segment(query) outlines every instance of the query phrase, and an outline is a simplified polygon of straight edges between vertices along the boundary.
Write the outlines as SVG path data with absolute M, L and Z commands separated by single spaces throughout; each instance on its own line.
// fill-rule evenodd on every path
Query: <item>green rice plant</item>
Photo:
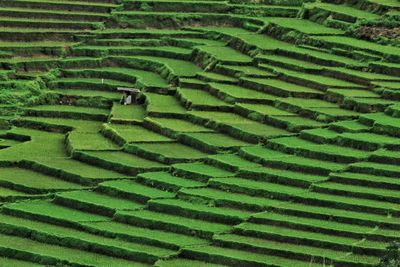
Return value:
M 148 201 L 152 199 L 165 198 L 172 198 L 176 195 L 174 193 L 168 192 L 132 181 L 128 180 L 121 180 L 117 181 L 112 181 L 101 183 L 98 188 L 98 190 L 106 194 L 118 197 L 122 197 L 144 204 Z
M 199 160 L 207 156 L 207 154 L 193 148 L 177 143 L 171 142 L 173 143 L 158 143 L 130 144 L 125 146 L 125 151 L 129 153 L 133 153 L 148 159 L 155 160 L 163 163 L 170 164 L 182 162 L 191 162 Z
M 119 150 L 120 148 L 114 143 L 110 140 L 98 133 L 85 133 L 73 131 L 66 136 L 66 142 L 67 150 L 71 153 L 78 150 Z
M 139 125 L 119 124 L 112 123 L 110 124 L 104 124 L 102 131 L 103 135 L 104 135 L 120 145 L 132 143 L 143 143 L 148 142 L 152 143 L 163 142 L 171 142 L 172 139 L 147 129 Z
M 283 69 L 288 69 L 297 71 L 301 71 L 309 73 L 315 73 L 321 71 L 323 68 L 323 66 L 303 60 L 292 58 L 286 56 L 274 55 L 268 55 L 263 54 L 255 56 L 258 63 L 258 67 L 264 69 L 268 70 L 272 73 L 275 73 L 275 77 L 277 75 L 276 71 L 280 70 L 284 72 Z
M 110 79 L 94 78 L 61 78 L 51 82 L 50 87 L 53 88 L 58 88 L 79 89 L 90 88 L 90 90 L 94 90 L 113 91 L 118 87 L 132 87 L 132 83 L 115 80 Z
M 319 12 L 323 11 L 330 12 L 327 14 L 331 14 L 334 18 L 346 21 L 353 23 L 357 20 L 368 19 L 375 19 L 379 17 L 379 16 L 373 13 L 361 10 L 360 9 L 345 5 L 341 5 L 326 3 L 317 3 L 319 4 L 311 3 L 307 3 L 306 8 L 309 9 L 314 9 Z
M 34 199 L 39 198 L 39 199 L 44 197 L 44 195 L 36 195 L 31 193 L 27 193 L 20 191 L 3 187 L 0 187 L 0 201 L 3 202 L 11 202 L 18 201 L 26 199 Z
M 240 169 L 237 176 L 259 181 L 264 181 L 293 186 L 307 188 L 314 183 L 319 183 L 328 180 L 327 176 L 306 173 L 297 171 L 293 171 L 281 169 L 277 169 L 269 167 L 264 167 L 259 165 L 256 167 L 245 167 Z
M 28 232 L 32 233 L 31 238 L 37 241 L 79 249 L 86 251 L 96 252 L 102 254 L 106 253 L 107 255 L 116 257 L 125 258 L 135 261 L 148 262 L 152 262 L 159 256 L 174 254 L 174 251 L 159 247 L 121 240 L 115 239 L 109 237 L 101 236 L 74 229 L 38 221 L 33 221 L 19 217 L 15 217 L 6 215 L 2 215 L 0 219 L 4 232 L 5 233 L 23 237 Z
M 329 124 L 329 129 L 331 129 L 338 132 L 354 132 L 352 133 L 361 132 L 365 132 L 369 130 L 370 128 L 367 126 L 358 122 L 359 121 L 353 120 L 342 120 L 344 121 L 340 121 L 332 123 Z
M 358 98 L 348 98 L 344 99 L 344 101 L 343 106 L 347 109 L 351 109 L 355 110 L 359 112 L 379 112 L 384 111 L 387 107 L 392 105 L 396 103 L 396 100 L 377 98 L 360 97 Z M 387 91 L 383 93 L 385 94 Z
M 73 157 L 81 161 L 101 167 L 106 169 L 124 173 L 128 175 L 135 175 L 138 173 L 146 171 L 155 170 L 153 171 L 168 169 L 168 166 L 165 165 L 158 162 L 145 159 L 138 156 L 120 151 L 79 151 L 73 153 Z
M 8 235 L 0 235 L 0 242 L 8 245 L 3 245 L 1 248 L 2 251 L 8 251 L 9 254 L 15 253 L 19 254 L 18 258 L 43 264 L 53 265 L 62 264 L 69 261 L 71 264 L 84 265 L 89 265 L 94 264 L 100 266 L 145 266 L 147 265 L 136 261 L 131 261 L 123 259 L 85 251 L 61 246 L 57 246 L 43 242 L 34 241 L 27 238 L 19 237 Z
M 11 167 L 5 167 L 0 169 L 1 170 L 0 179 L 0 185 L 6 187 L 29 193 L 42 193 L 66 190 L 76 189 L 80 189 L 84 188 L 83 186 L 59 179 L 56 177 L 51 176 L 23 168 Z
M 230 248 L 226 248 L 213 245 L 208 245 L 206 246 L 199 246 L 188 248 L 184 248 L 182 251 L 182 255 L 188 257 L 213 263 L 219 264 L 223 264 L 227 262 L 233 265 L 241 265 L 264 266 L 269 266 L 265 262 L 266 260 L 270 264 L 282 264 L 293 265 L 306 266 L 310 264 L 293 259 L 289 259 L 282 257 L 262 254 Z
M 239 102 L 250 103 L 270 104 L 274 102 L 275 97 L 269 94 L 250 89 L 240 86 L 214 82 L 210 82 L 212 83 L 208 83 L 208 87 L 207 90 L 212 94 L 222 99 L 226 102 L 231 103 Z
M 116 92 L 111 92 L 95 90 L 75 89 L 54 89 L 50 92 L 57 95 L 72 98 L 76 98 L 78 103 L 84 103 L 84 105 L 89 105 L 97 107 L 109 107 L 111 102 L 120 100 L 121 95 Z
M 54 200 L 55 203 L 64 206 L 69 207 L 73 209 L 77 209 L 91 213 L 94 213 L 106 216 L 112 216 L 118 210 L 132 210 L 141 209 L 143 205 L 136 203 L 132 201 L 121 198 L 114 197 L 99 193 L 90 191 L 80 191 L 73 191 L 67 192 L 57 193 Z
M 382 113 L 377 113 L 373 114 L 364 115 L 360 118 L 360 122 L 373 122 L 372 129 L 372 131 L 381 134 L 392 135 L 390 136 L 399 137 L 398 130 L 400 126 L 400 119 L 395 117 L 387 116 L 386 114 Z
M 353 171 L 358 172 L 370 174 L 380 176 L 396 177 L 399 173 L 400 169 L 398 165 L 394 165 L 381 163 L 369 162 L 359 162 L 351 164 L 349 169 Z
M 251 78 L 243 77 L 242 76 L 241 81 L 243 85 L 252 89 L 264 92 L 278 96 L 283 97 L 290 97 L 288 96 L 313 98 L 322 94 L 318 90 L 308 87 L 302 86 L 276 79 Z
M 229 177 L 234 175 L 234 173 L 208 164 L 202 163 L 180 163 L 172 165 L 172 173 L 185 178 L 202 181 L 206 181 L 210 178 L 217 177 Z
M 187 109 L 206 110 L 214 110 L 229 111 L 232 107 L 231 105 L 212 95 L 205 91 L 196 89 L 184 88 L 177 88 L 177 97 L 180 101 Z
M 217 71 L 226 75 L 231 76 L 237 77 L 244 76 L 265 77 L 272 77 L 276 76 L 272 73 L 262 69 L 256 67 L 250 66 L 239 66 L 231 65 L 217 64 L 215 67 L 215 71 Z
M 337 138 L 337 142 L 341 145 L 346 146 L 350 146 L 357 149 L 368 150 L 372 151 L 382 147 L 387 148 L 395 148 L 399 147 L 399 143 L 397 138 L 389 136 L 378 134 L 367 132 L 360 132 L 358 133 L 343 133 Z
M 203 151 L 210 153 L 216 153 L 220 151 L 227 151 L 236 150 L 243 146 L 251 145 L 249 143 L 227 136 L 223 134 L 217 133 L 187 133 L 178 135 L 178 140 L 186 144 L 196 148 Z
M 196 219 L 200 219 L 208 221 L 229 224 L 234 224 L 239 223 L 243 221 L 250 216 L 250 213 L 245 211 L 237 210 L 225 207 L 221 208 L 217 207 L 212 207 L 202 204 L 193 203 L 188 201 L 176 199 L 159 199 L 157 200 L 150 200 L 148 203 L 149 209 L 154 211 L 165 212 L 186 217 L 190 217 Z
M 257 143 L 271 137 L 282 136 L 290 134 L 287 131 L 251 120 L 236 114 L 224 112 L 195 111 L 194 111 L 190 111 L 189 114 L 189 119 L 193 121 L 207 125 L 222 132 L 247 142 L 253 143 Z
M 354 172 L 345 172 L 341 173 L 330 173 L 330 180 L 334 182 L 346 184 L 358 185 L 372 188 L 376 188 L 397 189 L 399 186 L 399 182 L 391 177 L 383 176 L 379 176 L 371 174 L 362 173 Z
M 82 132 L 98 132 L 101 128 L 101 123 L 99 122 L 87 120 L 67 119 L 53 118 L 24 116 L 15 121 L 23 125 L 30 126 L 33 128 L 45 129 L 49 129 L 51 131 L 56 131 L 67 132 L 73 129 Z
M 343 223 L 332 221 L 328 221 L 320 219 L 303 217 L 283 214 L 270 212 L 263 212 L 253 215 L 250 220 L 254 223 L 257 223 L 271 225 L 278 225 L 283 226 L 289 228 L 295 228 L 301 230 L 307 231 L 308 230 L 321 233 L 329 234 L 333 234 L 338 236 L 349 237 L 358 239 L 362 239 L 366 236 L 371 238 L 375 238 L 379 237 L 379 234 L 375 237 L 373 232 L 372 234 L 373 227 L 369 226 L 365 226 Z M 382 235 L 380 238 L 384 238 Z
M 319 192 L 323 192 L 331 194 L 344 195 L 349 195 L 353 197 L 357 197 L 365 199 L 369 199 L 387 202 L 396 203 L 400 202 L 399 194 L 396 190 L 386 189 L 371 188 L 363 186 L 357 185 L 346 185 L 345 190 L 342 183 L 328 182 L 330 183 L 326 183 L 319 185 L 313 185 L 313 190 Z
M 304 139 L 312 141 L 318 143 L 333 143 L 337 140 L 336 139 L 340 134 L 334 131 L 324 128 L 315 128 L 317 129 L 306 130 L 302 130 L 300 133 L 300 137 Z
M 266 117 L 271 116 L 295 116 L 295 114 L 287 111 L 276 108 L 277 107 L 262 104 L 258 104 L 240 103 L 241 104 L 236 104 L 238 111 L 247 115 L 252 115 L 252 113 L 256 113 L 262 115 Z
M 330 74 L 335 77 L 339 78 L 343 77 L 347 77 L 354 80 L 355 81 L 361 82 L 366 80 L 371 81 L 392 81 L 397 80 L 399 79 L 394 76 L 392 76 L 380 73 L 374 72 L 363 71 L 350 69 L 342 67 L 331 67 L 327 68 L 327 66 L 324 71 L 325 72 Z
M 196 260 L 187 259 L 183 258 L 174 258 L 172 259 L 160 260 L 155 263 L 155 266 L 160 267 L 165 267 L 180 266 L 184 266 L 203 267 L 222 267 L 225 265 L 215 264 L 214 264 L 202 261 Z
M 195 124 L 186 120 L 180 119 L 170 118 L 166 118 L 146 117 L 143 125 L 148 128 L 153 130 L 153 131 L 161 133 L 172 138 L 177 138 L 179 133 L 194 132 L 213 132 L 213 130 L 200 125 Z
M 145 116 L 145 110 L 143 106 L 139 105 L 122 105 L 116 102 L 114 102 L 110 114 L 110 120 L 111 122 L 120 123 L 142 123 Z
M 145 103 L 147 114 L 151 116 L 158 117 L 174 117 L 183 118 L 185 113 L 186 113 L 186 109 L 182 106 L 181 106 L 179 102 L 174 96 L 157 94 L 153 93 L 146 93 L 146 103 Z
M 222 74 L 218 73 L 210 72 L 202 72 L 197 74 L 197 77 L 202 80 L 209 82 L 219 82 L 231 84 L 234 84 L 238 82 L 238 79 Z
M 92 107 L 81 107 L 61 105 L 41 105 L 37 106 L 29 107 L 25 109 L 26 114 L 32 116 L 49 117 L 70 118 L 79 120 L 80 119 L 98 120 L 102 121 L 106 121 L 109 113 L 109 111 L 105 109 L 96 108 Z
M 352 224 L 357 225 L 367 226 L 374 227 L 377 225 L 381 226 L 386 229 L 396 229 L 398 224 L 397 219 L 395 218 L 389 218 L 385 215 L 381 214 L 376 214 L 367 212 L 364 210 L 360 211 L 356 211 L 347 209 L 324 206 L 314 206 L 309 203 L 290 203 L 288 202 L 284 204 L 275 203 L 271 204 L 270 210 L 272 210 L 282 214 L 286 214 L 308 218 L 313 218 L 322 219 L 328 221 L 332 221 Z
M 360 263 L 360 259 L 357 259 L 356 255 L 349 254 L 343 251 L 330 250 L 325 248 L 320 248 L 312 246 L 299 245 L 290 243 L 258 238 L 249 236 L 245 236 L 237 234 L 223 234 L 221 235 L 217 235 L 214 239 L 221 246 L 227 246 L 233 248 L 251 251 L 258 251 L 259 253 L 270 254 L 274 255 L 278 253 L 289 258 L 301 259 L 307 262 L 311 261 L 318 266 L 329 261 L 333 261 L 339 264 L 346 264 L 349 266 L 355 266 Z M 364 262 L 368 264 L 365 260 Z M 308 263 L 311 267 L 310 263 Z
M 339 195 L 313 191 L 308 193 L 306 197 L 299 201 L 306 203 L 312 203 L 315 205 L 326 206 L 334 208 L 343 208 L 348 209 L 353 211 L 373 213 L 377 214 L 384 215 L 388 213 L 397 214 L 396 207 L 398 204 L 382 201 L 361 198 L 349 195 Z
M 271 204 L 281 205 L 286 202 L 279 200 L 275 200 L 257 196 L 251 196 L 243 194 L 231 192 L 213 188 L 184 188 L 179 191 L 178 196 L 183 199 L 194 200 L 202 203 L 206 203 L 220 207 L 234 207 L 249 211 L 258 212 L 262 211 L 269 207 Z
M 303 172 L 320 175 L 326 175 L 332 171 L 343 170 L 346 166 L 346 164 L 327 161 L 322 160 L 318 159 L 306 158 L 300 156 L 292 155 L 284 153 L 274 150 L 267 149 L 260 146 L 243 147 L 238 153 L 245 158 L 249 159 L 267 166 Z
M 114 221 L 107 221 L 105 222 L 90 222 L 81 224 L 85 230 L 96 234 L 124 239 L 131 242 L 135 242 L 167 249 L 177 250 L 181 247 L 199 244 L 203 244 L 207 241 L 193 236 L 164 231 L 131 225 Z
M 151 63 L 155 64 L 159 64 L 163 66 L 169 70 L 172 74 L 178 77 L 192 77 L 196 76 L 197 73 L 203 71 L 199 67 L 194 64 L 193 63 L 182 60 L 177 59 L 173 59 L 162 57 L 142 56 L 138 56 L 133 58 L 127 57 L 126 56 L 126 60 L 130 63 L 130 60 L 140 60 Z M 163 77 L 165 76 L 161 73 L 159 74 Z
M 365 66 L 365 64 L 355 59 L 353 59 L 343 56 L 333 54 L 326 51 L 320 50 L 310 49 L 306 47 L 297 47 L 293 45 L 284 45 L 280 44 L 282 45 L 276 47 L 277 51 L 277 54 L 293 57 L 297 59 L 300 59 L 327 66 L 335 66 L 356 67 Z
M 246 160 L 236 154 L 219 154 L 215 155 L 212 155 L 208 157 L 207 156 L 206 162 L 211 165 L 230 171 L 235 172 L 240 170 L 243 168 L 250 168 L 248 169 L 261 167 L 262 166 L 258 164 L 251 161 Z
M 362 150 L 358 150 L 350 148 L 337 146 L 338 145 L 324 144 L 317 144 L 301 139 L 297 137 L 285 137 L 281 138 L 277 138 L 269 141 L 268 140 L 267 147 L 284 152 L 303 156 L 317 159 L 348 163 L 349 162 L 361 161 L 369 158 L 370 154 L 369 152 Z
M 246 64 L 247 65 L 251 63 L 252 61 L 251 57 L 240 53 L 229 47 L 215 46 L 197 46 L 194 51 L 196 55 L 196 60 L 200 62 L 201 66 L 205 67 L 211 64 L 215 65 L 217 63 L 236 65 Z
M 293 116 L 284 116 L 274 115 L 265 118 L 266 122 L 267 122 L 272 125 L 276 125 L 277 127 L 281 127 L 286 129 L 291 132 L 299 132 L 304 129 L 315 128 L 317 128 L 325 126 L 325 123 L 317 121 L 317 120 L 305 118 L 297 115 Z
M 386 149 L 380 149 L 375 151 L 374 151 L 371 156 L 370 159 L 372 161 L 383 163 L 394 164 L 399 164 L 400 156 L 400 155 L 399 151 L 395 151 Z
M 205 183 L 198 181 L 177 176 L 175 176 L 167 172 L 147 172 L 138 175 L 136 179 L 139 182 L 145 185 L 169 191 L 176 192 L 182 188 L 193 188 L 198 187 L 205 186 Z
M 293 243 L 297 242 L 306 245 L 316 246 L 331 249 L 346 251 L 350 251 L 352 248 L 352 244 L 356 242 L 362 240 L 348 237 L 332 236 L 326 234 L 315 232 L 287 228 L 280 226 L 274 226 L 270 225 L 266 227 L 262 224 L 244 223 L 235 227 L 235 231 L 248 235 L 255 237 L 273 239 L 273 240 L 290 242 Z
M 40 264 L 27 261 L 10 258 L 2 257 L 0 259 L 0 263 L 6 266 L 15 266 L 28 267 L 32 266 L 35 267 L 39 267 L 40 265 Z
M 180 78 L 179 81 L 179 85 L 180 87 L 189 88 L 193 88 L 204 89 L 205 85 L 206 87 L 207 82 L 203 80 L 197 79 L 200 78 L 204 78 L 198 76 L 198 78 Z
M 220 233 L 228 230 L 231 228 L 227 225 L 223 224 L 214 222 L 210 222 L 198 219 L 194 219 L 181 216 L 173 215 L 166 213 L 155 212 L 147 210 L 140 210 L 138 211 L 123 211 L 117 212 L 115 216 L 116 220 L 129 223 L 138 226 L 142 226 L 149 227 L 155 229 L 161 229 L 177 233 L 194 235 L 194 236 L 202 238 L 211 238 L 214 233 Z
M 384 56 L 390 59 L 398 60 L 399 48 L 391 46 L 382 45 L 372 42 L 361 40 L 354 38 L 342 36 L 322 36 L 318 37 L 314 37 L 313 39 L 324 44 L 329 47 L 333 46 L 346 49 L 357 50 L 361 50 L 380 55 Z
M 107 220 L 107 217 L 99 215 L 84 212 L 55 204 L 48 201 L 40 200 L 36 200 L 38 201 L 21 202 L 13 204 L 8 204 L 7 207 L 4 207 L 4 213 L 15 216 L 23 217 L 27 219 L 35 219 L 46 222 L 58 224 L 65 226 L 77 226 L 81 222 L 85 222 Z
M 307 86 L 313 88 L 320 90 L 325 91 L 329 88 L 356 89 L 361 89 L 366 87 L 349 81 L 339 79 L 332 77 L 325 76 L 292 70 L 288 70 L 284 68 L 278 67 L 273 67 L 274 71 L 281 74 L 283 76 L 282 79 L 291 82 L 307 87 Z
M 307 189 L 284 185 L 261 181 L 257 181 L 244 178 L 228 177 L 230 178 L 213 178 L 209 180 L 209 186 L 213 188 L 217 188 L 223 190 L 231 192 L 243 194 L 260 197 L 271 198 L 282 200 L 287 200 L 291 197 L 296 197 L 297 195 L 301 195 L 308 191 Z
M 0 159 L 4 161 L 5 160 L 13 162 L 20 161 L 21 159 L 28 160 L 33 160 L 43 158 L 44 155 L 52 157 L 65 157 L 67 156 L 64 149 L 64 135 L 57 133 L 52 133 L 35 130 L 31 129 L 23 128 L 13 128 L 7 132 L 7 136 L 13 139 L 15 139 L 25 142 L 19 145 L 11 147 L 6 150 L 0 150 Z
M 337 29 L 333 29 L 311 21 L 294 18 L 268 18 L 263 21 L 269 23 L 269 27 L 276 27 L 279 29 L 288 31 L 292 30 L 309 35 L 341 35 L 345 32 Z
M 102 169 L 99 172 L 99 167 L 90 165 L 73 159 L 67 158 L 41 158 L 37 159 L 33 162 L 29 161 L 25 163 L 31 168 L 35 170 L 41 171 L 48 174 L 61 177 L 67 180 L 90 185 L 94 183 L 106 180 L 120 178 L 130 177 L 112 170 Z

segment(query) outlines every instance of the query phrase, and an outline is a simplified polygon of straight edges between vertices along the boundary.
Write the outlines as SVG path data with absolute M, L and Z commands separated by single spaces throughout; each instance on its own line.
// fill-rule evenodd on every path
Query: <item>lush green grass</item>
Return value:
M 120 148 L 110 140 L 98 133 L 85 133 L 73 131 L 68 136 L 68 145 L 74 150 L 117 150 Z
M 198 109 L 221 109 L 229 107 L 230 105 L 221 100 L 205 91 L 196 89 L 183 88 L 179 88 L 177 91 L 178 96 L 183 103 L 189 108 Z
M 240 64 L 244 64 L 249 63 L 252 61 L 251 57 L 250 57 L 232 49 L 232 48 L 227 47 L 211 46 L 198 46 L 197 49 L 202 52 L 210 55 L 218 61 L 218 62 L 231 64 L 233 63 Z
M 228 177 L 233 175 L 233 173 L 229 171 L 218 168 L 208 164 L 200 163 L 182 163 L 180 164 L 175 164 L 171 167 L 173 167 L 173 171 L 179 175 L 184 177 L 196 179 L 201 179 L 199 178 L 207 179 L 213 177 Z
M 104 129 L 108 132 L 109 130 L 111 139 L 117 138 L 121 138 L 125 143 L 131 143 L 154 142 L 165 142 L 172 141 L 172 139 L 147 129 L 139 125 L 119 124 L 107 124 Z M 108 135 L 108 133 L 105 134 Z
M 186 113 L 186 109 L 182 106 L 174 96 L 157 94 L 153 93 L 146 93 L 146 109 L 148 113 L 148 114 L 156 116 L 161 116 L 164 114 L 182 114 Z
M 174 254 L 174 251 L 154 246 L 145 245 L 129 241 L 120 240 L 93 234 L 74 229 L 47 223 L 25 219 L 20 217 L 16 217 L 5 215 L 0 215 L 0 222 L 4 228 L 15 233 L 27 231 L 30 231 L 37 236 L 41 235 L 47 238 L 52 239 L 54 244 L 66 245 L 84 250 L 91 250 L 86 247 L 88 246 L 92 246 L 92 250 L 97 251 L 111 246 L 115 251 L 119 249 L 121 252 L 114 253 L 119 256 L 125 256 L 132 259 L 140 260 L 147 256 L 149 258 L 155 259 L 159 256 Z M 65 240 L 62 242 L 54 241 L 58 239 L 57 238 Z
M 69 261 L 72 264 L 88 265 L 107 266 L 148 266 L 139 262 L 138 262 L 115 258 L 101 254 L 88 252 L 81 250 L 58 246 L 35 241 L 25 238 L 7 235 L 0 235 L 0 241 L 2 244 L 1 249 L 15 252 L 20 251 L 25 252 L 28 256 L 27 258 L 42 264 L 45 262 L 49 264 L 62 264 Z
M 146 172 L 148 173 L 138 174 L 137 179 L 142 183 L 154 187 L 165 189 L 172 191 L 177 191 L 181 188 L 185 188 L 200 187 L 205 185 L 204 183 L 197 181 L 177 176 L 174 176 L 169 173 L 165 172 Z
M 247 86 L 247 84 L 253 88 L 260 91 L 264 91 L 264 92 L 279 96 L 284 96 L 308 95 L 306 94 L 313 95 L 319 95 L 320 93 L 318 90 L 311 88 L 275 79 L 251 78 L 242 78 L 242 80 Z
M 115 102 L 113 105 L 110 115 L 111 115 L 111 121 L 133 122 L 142 122 L 145 116 L 145 109 L 141 106 L 137 105 L 131 106 L 133 105 L 122 105 L 118 103 Z
M 206 243 L 206 240 L 187 235 L 170 232 L 142 227 L 135 226 L 114 221 L 109 221 L 105 222 L 94 222 L 82 223 L 83 226 L 94 232 L 126 239 L 152 245 L 156 245 L 162 247 L 173 249 L 177 249 L 180 247 L 189 246 L 198 244 L 202 244 Z
M 86 155 L 102 160 L 113 163 L 118 164 L 126 165 L 133 168 L 156 168 L 167 167 L 157 162 L 151 161 L 145 159 L 128 153 L 117 151 L 88 151 L 83 153 Z
M 199 237 L 211 237 L 215 233 L 219 233 L 227 231 L 231 227 L 224 224 L 214 222 L 210 222 L 198 219 L 194 219 L 181 216 L 173 215 L 167 213 L 155 212 L 147 210 L 141 210 L 139 211 L 131 211 L 117 212 L 117 216 L 118 220 L 126 220 L 131 223 L 138 226 L 145 226 L 157 229 L 164 228 L 169 231 L 174 232 L 185 234 L 193 234 Z
M 99 215 L 88 213 L 81 211 L 57 205 L 47 201 L 33 201 L 16 203 L 5 206 L 6 212 L 10 214 L 21 215 L 27 218 L 32 218 L 36 217 L 41 218 L 47 221 L 60 222 L 68 224 L 80 222 L 103 221 L 107 220 L 107 217 Z
M 302 33 L 313 35 L 340 35 L 344 33 L 343 31 L 336 29 L 334 29 L 306 20 L 287 18 L 269 18 L 265 20 L 265 21 L 269 23 L 277 25 L 278 27 L 287 28 L 293 30 L 295 30 Z
M 247 88 L 235 85 L 225 84 L 212 82 L 214 83 L 209 83 L 209 91 L 214 94 L 228 102 L 250 102 L 271 103 L 275 97 L 266 93 L 261 92 L 256 90 L 252 90 Z
M 55 177 L 44 174 L 27 169 L 12 167 L 6 167 L 0 169 L 0 184 L 13 188 L 28 192 L 33 191 L 43 192 L 74 189 L 81 189 L 83 186 L 76 184 L 72 183 L 59 179 Z
M 179 143 L 148 143 L 146 144 L 131 144 L 126 146 L 126 150 L 130 152 L 138 154 L 148 158 L 158 160 L 158 161 L 168 163 L 178 161 L 176 162 L 181 162 L 198 160 L 204 158 L 207 154 L 189 146 L 183 145 Z
M 165 65 L 172 70 L 173 73 L 178 76 L 190 77 L 196 75 L 196 73 L 201 72 L 201 68 L 192 63 L 182 60 L 166 58 L 159 57 L 143 56 L 138 56 L 134 58 L 136 58 L 151 62 L 152 61 L 158 62 Z
M 316 38 L 316 39 L 327 43 L 332 46 L 339 46 L 349 49 L 356 49 L 365 50 L 370 52 L 375 53 L 386 55 L 391 55 L 398 56 L 400 49 L 396 47 L 390 46 L 381 45 L 376 43 L 349 37 L 329 36 L 324 36 Z
M 59 193 L 56 195 L 55 202 L 67 206 L 84 210 L 91 213 L 95 213 L 107 215 L 112 216 L 113 213 L 118 210 L 132 210 L 139 209 L 143 207 L 142 205 L 129 200 L 124 199 L 110 196 L 90 191 L 72 191 L 68 192 Z
M 146 120 L 157 125 L 158 126 L 163 129 L 169 129 L 175 132 L 212 132 L 212 130 L 197 124 L 192 123 L 186 120 L 181 119 L 169 118 L 165 118 L 147 117 Z
M 373 13 L 364 11 L 359 9 L 344 5 L 338 5 L 326 3 L 320 3 L 316 4 L 312 3 L 313 4 L 307 4 L 307 8 L 315 8 L 325 10 L 334 13 L 342 14 L 347 16 L 354 17 L 358 19 L 370 19 L 370 20 L 379 18 L 379 16 Z
M 192 145 L 200 149 L 212 151 L 218 151 L 220 148 L 221 150 L 228 149 L 236 149 L 242 146 L 246 146 L 251 144 L 219 133 L 186 133 L 179 136 L 182 141 Z
M 317 266 L 328 265 L 352 267 L 376 265 L 387 244 L 399 235 L 400 172 L 398 99 L 399 65 L 398 48 L 350 37 L 344 28 L 363 19 L 377 19 L 394 1 L 367 1 L 364 6 L 322 3 L 303 4 L 300 0 L 266 1 L 257 4 L 238 1 L 126 1 L 122 3 L 39 0 L 4 0 L 0 12 L 0 47 L 5 53 L 0 52 L 0 93 L 0 255 L 0 265 L 11 266 L 41 265 L 106 266 Z M 115 91 L 120 86 L 141 89 L 140 102 L 133 105 L 119 105 L 121 94 Z

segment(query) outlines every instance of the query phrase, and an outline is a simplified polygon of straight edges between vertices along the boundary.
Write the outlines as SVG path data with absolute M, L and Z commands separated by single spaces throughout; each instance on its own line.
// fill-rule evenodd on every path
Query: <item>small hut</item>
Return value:
M 117 90 L 123 93 L 122 97 L 121 98 L 120 103 L 124 105 L 128 105 L 135 104 L 137 101 L 138 96 L 140 92 L 140 90 L 136 88 L 130 88 L 122 87 L 118 87 Z

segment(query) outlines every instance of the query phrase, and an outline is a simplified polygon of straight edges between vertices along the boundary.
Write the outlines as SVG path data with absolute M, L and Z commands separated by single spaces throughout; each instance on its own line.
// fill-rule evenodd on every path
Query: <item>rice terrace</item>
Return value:
M 0 267 L 44 266 L 109 267 L 147 266 L 168 267 L 243 267 L 400 267 L 400 0 L 0 0 Z

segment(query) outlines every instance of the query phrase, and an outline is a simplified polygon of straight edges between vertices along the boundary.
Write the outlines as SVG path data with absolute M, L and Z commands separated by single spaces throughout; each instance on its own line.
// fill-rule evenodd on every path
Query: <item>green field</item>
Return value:
M 379 263 L 388 254 L 387 246 L 400 241 L 400 47 L 399 22 L 400 0 L 200 0 L 0 0 L 0 267 L 57 266 L 256 267 L 390 267 Z M 141 90 L 133 105 L 122 105 L 120 87 Z

